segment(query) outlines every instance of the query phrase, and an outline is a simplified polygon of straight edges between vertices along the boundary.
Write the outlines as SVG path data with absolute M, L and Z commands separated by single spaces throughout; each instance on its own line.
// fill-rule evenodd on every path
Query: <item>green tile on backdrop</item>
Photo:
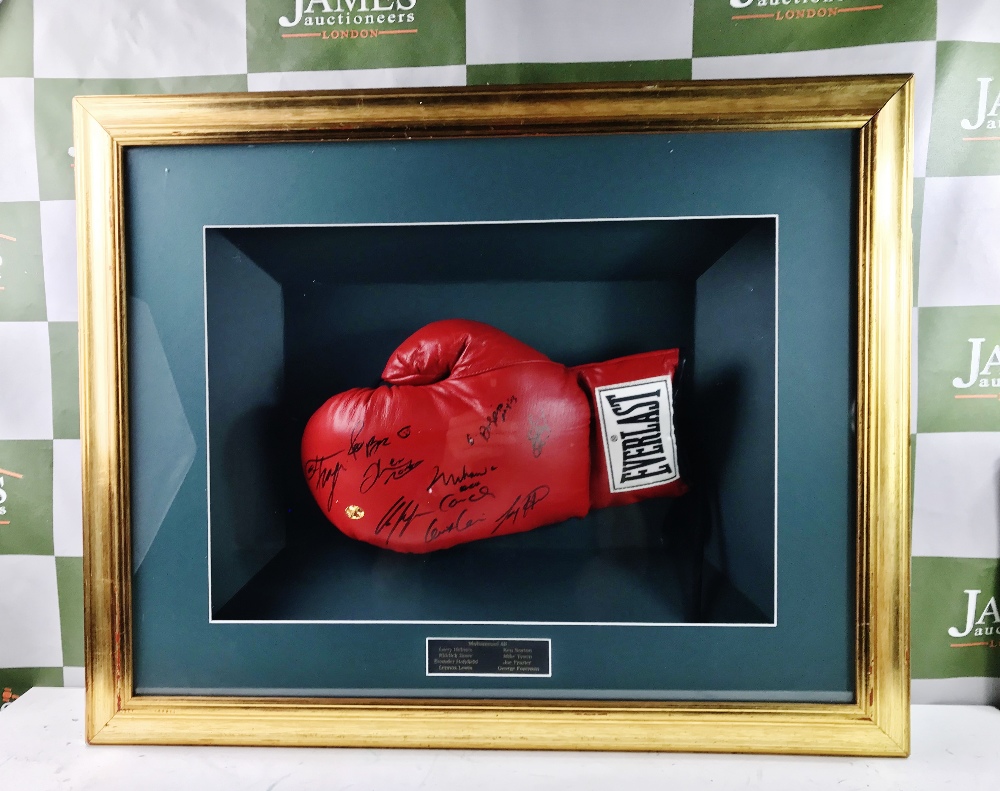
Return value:
M 41 200 L 74 199 L 72 123 L 71 99 L 79 95 L 145 94 L 226 92 L 245 92 L 247 88 L 247 75 L 222 75 L 216 76 L 128 79 L 46 79 L 38 78 L 34 80 L 36 147 Z
M 6 0 L 0 3 L 0 77 L 31 77 L 33 73 L 33 7 L 32 0 Z
M 970 307 L 930 307 L 918 309 L 917 330 L 917 432 L 1000 431 L 1000 306 L 974 306 Z
M 12 701 L 34 686 L 52 687 L 63 687 L 63 668 L 61 667 L 0 669 L 0 706 Z
M 911 669 L 913 678 L 1000 677 L 1000 561 L 995 559 L 915 557 L 912 562 L 911 609 Z
M 920 245 L 923 213 L 925 178 L 913 178 L 913 203 L 911 219 L 912 227 L 912 265 L 913 269 L 912 296 L 912 306 L 917 306 L 919 278 Z
M 348 0 L 247 0 L 247 47 L 249 72 L 264 72 L 394 68 L 464 64 L 466 27 L 465 0 L 388 0 L 372 0 L 371 4 Z
M 714 0 L 694 0 L 693 57 L 740 55 L 827 49 L 905 41 L 934 40 L 936 35 L 936 0 L 885 0 L 875 5 L 868 0 Z
M 84 666 L 83 626 L 83 584 L 82 557 L 55 557 L 56 567 L 63 654 L 63 664 L 69 666 Z
M 467 67 L 467 81 L 469 85 L 498 85 L 617 81 L 630 81 L 690 80 L 692 75 L 691 59 L 672 60 L 581 63 L 521 63 L 486 65 L 471 65 Z
M 0 554 L 51 555 L 54 551 L 53 534 L 52 441 L 3 440 L 0 444 Z
M 39 204 L 35 202 L 0 203 L 0 321 L 39 321 L 46 319 L 46 311 L 42 255 Z
M 1000 43 L 954 42 L 938 42 L 934 96 L 927 165 L 927 176 L 957 176 L 1000 175 Z
M 50 343 L 52 387 L 53 423 L 53 435 L 55 439 L 76 439 L 80 437 L 78 337 L 76 322 L 50 322 L 48 326 Z
M 52 442 L 45 440 L 0 440 L 0 555 L 51 555 L 54 550 L 52 539 Z

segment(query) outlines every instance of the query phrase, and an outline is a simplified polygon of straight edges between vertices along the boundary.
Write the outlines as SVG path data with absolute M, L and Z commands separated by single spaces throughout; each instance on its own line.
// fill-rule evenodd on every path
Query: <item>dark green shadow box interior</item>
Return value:
M 216 620 L 627 623 L 772 623 L 775 597 L 775 454 L 777 226 L 774 216 L 704 219 L 247 227 L 211 227 L 204 230 L 207 318 L 211 612 Z M 353 387 L 376 386 L 384 363 L 399 343 L 419 327 L 442 318 L 468 318 L 492 324 L 567 366 L 662 348 L 681 347 L 686 359 L 676 399 L 682 473 L 693 487 L 686 496 L 591 512 L 585 518 L 424 555 L 399 554 L 347 538 L 327 523 L 306 489 L 298 461 L 298 444 L 308 417 L 330 396 Z
M 857 132 L 807 132 L 592 136 L 220 146 L 135 147 L 124 154 L 134 677 L 138 693 L 555 698 L 847 700 L 854 698 L 854 449 L 855 217 Z M 417 327 L 451 315 L 490 322 L 566 365 L 677 345 L 689 356 L 678 402 L 682 470 L 696 486 L 683 498 L 597 512 L 584 519 L 422 556 L 399 555 L 344 538 L 318 513 L 302 481 L 297 445 L 306 419 L 326 398 L 349 387 L 375 385 L 387 356 Z M 551 639 L 551 678 L 427 677 L 426 640 L 431 637 Z

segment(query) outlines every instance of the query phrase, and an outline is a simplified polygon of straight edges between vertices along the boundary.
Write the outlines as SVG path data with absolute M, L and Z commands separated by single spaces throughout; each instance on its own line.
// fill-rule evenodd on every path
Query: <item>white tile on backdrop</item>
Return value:
M 1000 42 L 1000 4 L 995 0 L 938 0 L 937 21 L 937 40 L 944 41 Z
M 46 315 L 49 321 L 74 322 L 78 320 L 75 200 L 69 200 L 40 202 L 42 252 L 46 300 Z
M 0 598 L 0 624 L 3 628 L 0 643 L 0 668 L 45 667 L 60 667 L 63 663 L 55 558 L 50 556 L 20 555 L 0 555 L 0 580 L 3 586 L 3 594 Z
M 449 86 L 464 86 L 466 82 L 466 69 L 464 65 L 381 69 L 250 73 L 248 77 L 248 91 L 328 90 L 409 87 Z
M 53 439 L 53 429 L 50 356 L 48 326 L 46 322 L 0 322 L 0 440 Z
M 80 440 L 57 440 L 53 440 L 53 533 L 54 555 L 80 557 L 83 549 L 82 534 L 82 506 L 81 451 Z
M 85 668 L 81 667 L 63 666 L 63 683 L 64 687 L 81 688 L 85 686 Z
M 923 217 L 921 226 L 918 303 L 921 307 L 985 305 L 1000 304 L 1000 176 L 978 176 L 974 177 L 930 177 L 925 180 Z
M 605 62 L 686 59 L 692 56 L 693 18 L 693 1 L 631 0 L 625 3 L 609 3 L 601 0 L 488 0 L 466 0 L 467 62 L 471 64 Z
M 246 10 L 245 0 L 172 0 L 168 2 L 123 2 L 119 0 L 34 0 L 34 73 L 36 77 L 57 78 L 136 78 L 242 74 L 247 72 Z
M 0 78 L 0 155 L 3 163 L 0 167 L 0 202 L 37 201 L 39 197 L 39 185 L 36 161 L 34 108 L 34 87 L 32 78 Z
M 851 75 L 886 73 L 913 73 L 915 77 L 914 170 L 917 177 L 925 175 L 936 69 L 936 41 L 919 41 L 810 51 L 703 58 L 694 58 L 692 64 L 693 79 L 719 79 Z
M 920 433 L 916 438 L 912 540 L 912 552 L 914 556 L 996 558 L 1000 553 L 1000 432 L 950 432 L 946 433 Z

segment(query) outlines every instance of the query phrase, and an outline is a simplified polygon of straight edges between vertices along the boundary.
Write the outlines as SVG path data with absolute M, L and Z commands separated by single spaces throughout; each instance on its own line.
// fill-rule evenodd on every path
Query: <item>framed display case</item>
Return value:
M 92 742 L 724 751 L 897 755 L 908 753 L 909 405 L 911 78 L 894 75 L 835 79 L 400 90 L 329 93 L 77 97 L 74 102 L 81 293 L 81 406 L 84 482 L 87 735 Z M 414 555 L 356 541 L 334 529 L 309 491 L 299 449 L 308 418 L 335 393 L 378 384 L 384 363 L 407 336 L 431 322 L 453 318 L 483 321 L 568 367 L 661 348 L 680 348 L 685 363 L 674 394 L 678 460 L 688 493 L 607 509 L 528 531 Z M 374 442 L 374 450 L 406 445 L 410 424 Z

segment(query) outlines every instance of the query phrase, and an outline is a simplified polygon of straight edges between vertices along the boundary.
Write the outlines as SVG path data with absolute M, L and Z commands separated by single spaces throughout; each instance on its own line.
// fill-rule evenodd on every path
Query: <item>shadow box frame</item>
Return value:
M 257 94 L 77 97 L 73 103 L 79 257 L 86 676 L 86 737 L 91 743 L 646 750 L 905 756 L 909 750 L 909 390 L 913 80 L 908 74 L 864 77 L 669 83 L 600 84 Z M 357 141 L 381 141 L 819 130 L 856 130 L 852 181 L 854 222 L 850 245 L 855 261 L 852 328 L 856 413 L 853 586 L 853 702 L 566 700 L 482 698 L 329 698 L 136 694 L 134 680 L 133 607 L 130 520 L 130 479 L 127 290 L 126 154 L 133 147 Z

